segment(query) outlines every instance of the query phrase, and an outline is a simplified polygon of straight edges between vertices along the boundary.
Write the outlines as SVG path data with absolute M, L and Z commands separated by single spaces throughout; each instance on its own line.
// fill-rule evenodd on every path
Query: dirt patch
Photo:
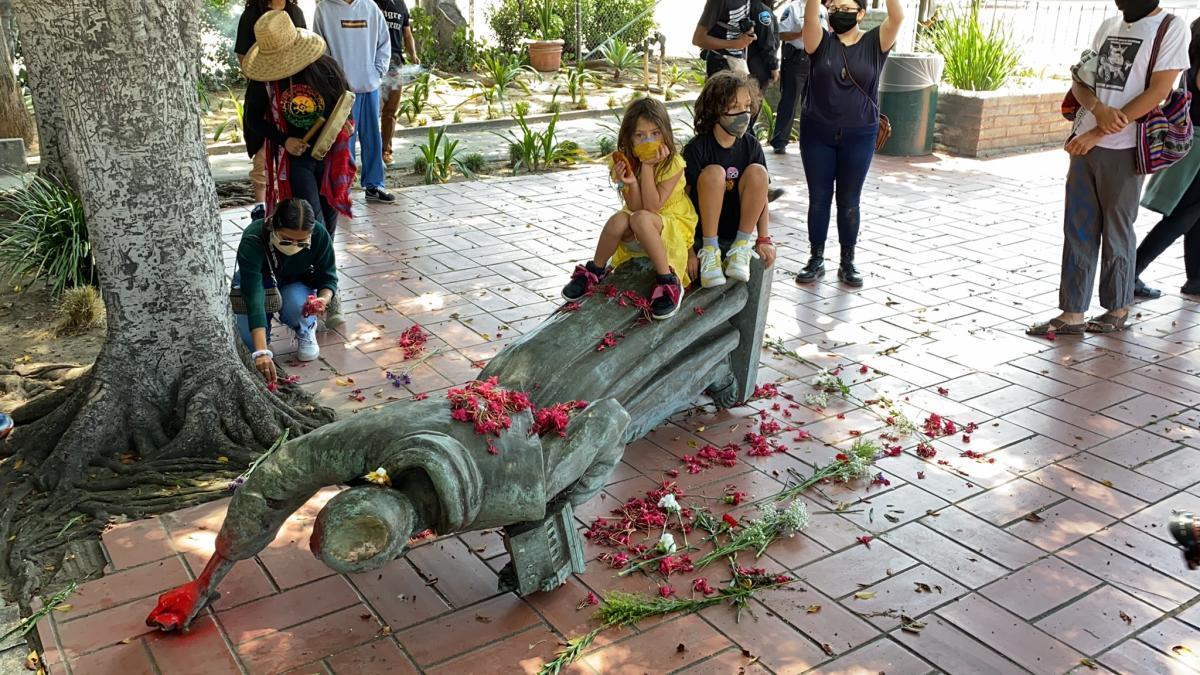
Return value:
M 3 288 L 4 295 L 0 302 L 0 363 L 13 364 L 17 370 L 28 372 L 46 364 L 68 364 L 87 365 L 93 362 L 104 341 L 104 326 L 100 326 L 78 333 L 59 335 L 55 332 L 57 302 L 51 296 L 49 290 L 38 284 L 30 288 L 21 287 L 19 293 L 11 285 Z M 0 410 L 8 409 L 8 405 L 0 403 Z

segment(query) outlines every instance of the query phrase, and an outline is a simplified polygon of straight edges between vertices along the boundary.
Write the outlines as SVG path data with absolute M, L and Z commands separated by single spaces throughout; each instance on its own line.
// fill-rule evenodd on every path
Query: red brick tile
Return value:
M 1125 519 L 1125 522 L 1151 535 L 1168 542 L 1174 543 L 1174 539 L 1167 530 L 1167 523 L 1173 512 L 1179 511 L 1196 513 L 1200 511 L 1200 496 L 1187 493 L 1178 493 L 1168 498 L 1153 504 L 1140 512 Z
M 777 672 L 802 672 L 830 659 L 823 650 L 761 605 L 754 603 L 743 611 L 739 619 L 738 614 L 725 605 L 715 606 L 702 611 L 700 615 L 741 648 L 758 657 L 762 664 Z
M 113 646 L 73 660 L 70 665 L 74 673 L 90 675 L 118 675 L 151 674 L 155 671 L 145 646 L 140 639 L 127 644 Z
M 1003 525 L 1019 519 L 1032 512 L 1036 511 L 1063 500 L 1063 496 L 1034 482 L 1023 479 L 1018 479 L 962 502 L 959 506 L 979 517 L 998 525 Z
M 72 620 L 69 613 L 56 617 L 59 638 L 65 655 L 71 658 L 105 647 L 111 646 L 127 639 L 135 640 L 140 636 L 153 631 L 145 625 L 145 617 L 153 608 L 153 602 L 136 602 L 109 609 Z
M 776 539 L 767 550 L 766 557 L 777 562 L 782 567 L 789 570 L 809 563 L 828 554 L 829 550 L 814 540 L 802 534 L 796 534 L 795 536 Z
M 916 561 L 901 551 L 878 539 L 869 546 L 856 545 L 846 550 L 801 568 L 797 572 L 816 588 L 835 597 L 841 597 L 859 589 L 864 584 L 871 584 L 914 565 Z
M 883 630 L 890 630 L 900 625 L 901 614 L 916 618 L 971 591 L 946 576 L 924 565 L 919 565 L 862 590 L 875 595 L 865 600 L 851 595 L 841 603 Z M 925 587 L 932 589 L 926 593 Z
M 166 531 L 158 519 L 152 518 L 118 525 L 102 534 L 102 541 L 114 568 L 118 570 L 143 564 L 172 556 L 175 552 L 171 545 Z
M 949 505 L 947 502 L 920 489 L 911 485 L 904 485 L 881 495 L 869 497 L 869 504 L 857 504 L 856 508 L 866 509 L 864 512 L 845 516 L 869 532 L 878 533 L 897 528 L 904 524 L 925 516 L 928 511 L 937 511 Z
M 1138 427 L 1142 426 L 1151 421 L 1169 418 L 1183 410 L 1182 406 L 1171 401 L 1148 394 L 1143 394 L 1135 398 L 1122 402 L 1104 410 L 1102 414 L 1106 416 L 1126 423 Z
M 465 608 L 398 633 L 396 637 L 400 643 L 422 668 L 465 653 L 484 645 L 540 624 L 538 617 L 521 599 L 511 594 L 505 594 L 482 603 Z M 456 636 L 451 641 L 446 636 Z
M 937 614 L 950 621 L 963 631 L 982 641 L 990 647 L 1016 661 L 1022 666 L 1035 672 L 1064 672 L 1076 666 L 1083 655 L 1064 644 L 1027 624 L 1018 617 L 991 603 L 977 593 L 962 599 L 948 607 L 938 610 Z
M 359 598 L 343 577 L 334 576 L 244 605 L 218 613 L 219 621 L 235 645 L 276 631 L 303 623 L 324 614 L 358 604 Z
M 1191 608 L 1177 615 L 1179 619 L 1200 629 L 1200 605 L 1195 605 Z
M 382 626 L 367 612 L 365 607 L 359 606 L 338 611 L 237 646 L 237 650 L 250 675 L 272 675 L 321 660 L 381 636 Z M 320 666 L 314 665 L 309 672 L 320 672 Z
M 1101 580 L 1061 560 L 1052 557 L 1037 561 L 992 584 L 981 589 L 980 593 L 1012 612 L 1026 619 L 1032 619 L 1072 600 L 1101 584 Z
M 1060 552 L 1058 556 L 1086 570 L 1138 598 L 1165 611 L 1170 611 L 1189 601 L 1197 594 L 1196 590 L 1165 575 L 1148 568 L 1137 559 L 1129 557 L 1089 539 L 1086 539 Z M 1137 551 L 1125 549 L 1135 555 Z
M 1031 406 L 1030 409 L 1097 434 L 1105 438 L 1114 438 L 1133 430 L 1134 428 L 1110 417 L 1092 412 L 1057 399 L 1051 399 Z
M 461 607 L 498 594 L 496 574 L 476 556 L 458 538 L 448 537 L 409 552 L 408 559 L 454 607 Z
M 1142 631 L 1137 637 L 1138 640 L 1150 646 L 1162 654 L 1171 656 L 1194 669 L 1200 668 L 1200 631 L 1176 619 L 1168 619 Z M 1180 646 L 1184 649 L 1176 649 Z
M 1161 614 L 1158 610 L 1110 586 L 1105 585 L 1071 604 L 1036 622 L 1037 626 L 1071 646 L 1090 655 L 1098 653 L 1159 618 Z
M 597 671 L 606 675 L 640 675 L 647 672 L 667 672 L 682 668 L 730 647 L 732 642 L 695 615 L 687 615 L 658 625 L 642 633 L 593 652 L 584 658 L 584 662 Z M 684 645 L 683 651 L 678 649 L 678 645 Z
M 1036 435 L 989 455 L 996 460 L 996 465 L 1016 475 L 1024 475 L 1043 467 L 1078 453 L 1078 449 L 1041 435 Z
M 1100 664 L 1118 673 L 1186 673 L 1186 666 L 1171 655 L 1160 652 L 1136 640 L 1127 640 L 1105 653 L 1097 659 Z
M 75 618 L 142 598 L 154 596 L 190 580 L 184 567 L 177 555 L 163 560 L 109 574 L 80 585 L 70 600 L 71 608 L 70 617 Z
M 744 675 L 757 675 L 767 672 L 754 656 L 747 657 L 740 650 L 735 648 L 723 652 L 711 658 L 677 671 L 675 675 L 729 675 L 733 673 L 740 673 Z
M 976 409 L 993 416 L 1000 416 L 1039 402 L 1046 398 L 1043 394 L 1014 384 L 1003 388 L 993 390 L 980 396 L 966 400 L 967 404 Z
M 1062 400 L 1091 411 L 1099 411 L 1138 396 L 1139 392 L 1135 389 L 1107 380 L 1077 390 L 1061 397 Z
M 1064 467 L 1107 485 L 1111 484 L 1112 488 L 1145 501 L 1151 502 L 1167 498 L 1173 491 L 1169 486 L 1090 453 L 1081 453 L 1073 457 L 1063 460 L 1059 464 Z
M 894 531 L 882 535 L 882 539 L 933 568 L 948 574 L 958 582 L 976 588 L 1007 574 L 1006 569 L 938 532 L 919 523 L 911 523 Z M 925 522 L 935 520 L 929 517 Z
M 220 585 L 221 598 L 213 606 L 216 610 L 226 610 L 274 594 L 276 590 L 259 561 L 252 559 L 239 561 Z M 183 557 L 193 576 L 197 577 L 205 567 L 208 558 L 187 552 Z
M 1088 479 L 1082 475 L 1057 465 L 1053 465 L 1030 474 L 1026 478 L 1109 515 L 1120 518 L 1135 512 L 1145 507 L 1147 503 L 1119 491 L 1102 483 Z
M 762 592 L 759 597 L 769 609 L 818 645 L 828 645 L 830 649 L 838 653 L 846 652 L 876 637 L 881 631 L 835 601 L 802 583 L 796 583 L 786 588 Z
M 555 635 L 543 626 L 538 626 L 512 636 L 424 671 L 430 675 L 506 675 L 520 673 L 535 675 L 540 671 L 543 664 L 552 659 L 561 647 Z
M 1200 481 L 1200 451 L 1193 448 L 1183 448 L 1174 452 L 1159 458 L 1136 469 L 1137 472 L 1177 488 L 1185 488 Z
M 1124 523 L 1116 523 L 1094 534 L 1090 538 L 1159 572 L 1194 588 L 1200 588 L 1200 580 L 1195 573 L 1187 568 L 1180 550 L 1175 544 L 1164 541 Z
M 902 675 L 906 674 L 925 675 L 932 670 L 929 664 L 922 660 L 894 641 L 885 637 L 822 666 L 819 672 L 834 675 L 844 675 L 872 673 L 886 673 L 890 675 Z
M 1155 434 L 1142 430 L 1136 430 L 1130 433 L 1103 443 L 1090 449 L 1089 452 L 1126 467 L 1134 467 L 1146 461 L 1162 455 L 1177 447 L 1177 442 L 1172 441 Z
M 978 675 L 1007 675 L 1018 670 L 1018 666 L 974 639 L 969 635 L 936 614 L 922 618 L 925 627 L 916 634 L 897 629 L 890 636 L 938 667 L 942 672 Z
M 587 606 L 580 608 L 580 603 L 586 599 L 589 590 L 577 577 L 571 576 L 565 584 L 552 592 L 536 593 L 524 598 L 551 627 L 566 637 L 574 637 L 595 628 L 597 624 L 591 620 L 595 607 Z M 598 563 L 593 563 L 589 566 L 598 566 Z
M 1087 536 L 1114 522 L 1113 518 L 1073 500 L 1067 500 L 1038 513 L 1041 521 L 1021 520 L 1005 529 L 1011 533 L 1047 551 L 1055 551 Z
M 407 558 L 401 558 L 390 563 L 382 569 L 350 576 L 350 580 L 370 606 L 374 608 L 388 626 L 395 632 L 448 611 L 452 608 L 416 573 Z
M 841 515 L 827 512 L 823 513 L 816 512 L 828 508 L 805 500 L 810 514 L 810 521 L 808 527 L 804 529 L 804 534 L 827 548 L 831 550 L 840 550 L 857 543 L 856 538 L 868 533 Z
M 400 675 L 417 675 L 418 671 L 391 636 L 371 642 L 341 653 L 328 659 L 329 666 L 336 675 L 360 675 L 368 673 L 384 673 Z
M 1085 450 L 1103 442 L 1113 436 L 1104 436 L 1078 427 L 1042 413 L 1029 407 L 1006 414 L 1004 418 L 1008 421 L 1067 445 L 1080 450 Z
M 314 517 L 297 513 L 286 521 L 277 538 L 257 556 L 267 570 L 271 577 L 280 588 L 289 589 L 330 576 L 334 573 L 311 553 L 309 547 L 309 538 Z
M 147 635 L 144 640 L 160 671 L 166 675 L 239 675 L 241 670 L 234 655 L 222 637 L 216 624 L 211 617 L 203 616 L 195 621 L 187 633 L 166 633 L 158 632 Z

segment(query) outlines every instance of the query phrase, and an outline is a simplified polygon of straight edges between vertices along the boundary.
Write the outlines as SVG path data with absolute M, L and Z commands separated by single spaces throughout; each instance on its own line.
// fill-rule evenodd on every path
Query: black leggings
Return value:
M 1184 255 L 1186 275 L 1189 282 L 1200 280 L 1200 175 L 1192 182 L 1174 209 L 1152 228 L 1137 249 L 1136 270 L 1139 275 L 1180 236 L 1184 236 Z
M 320 188 L 325 166 L 324 160 L 315 160 L 310 155 L 306 154 L 299 157 L 292 157 L 290 164 L 290 184 L 293 196 L 307 201 L 332 238 L 335 232 L 339 215 L 337 211 L 320 193 Z

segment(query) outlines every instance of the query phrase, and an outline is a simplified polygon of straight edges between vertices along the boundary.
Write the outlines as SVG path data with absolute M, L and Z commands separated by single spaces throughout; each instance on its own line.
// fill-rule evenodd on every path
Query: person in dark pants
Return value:
M 755 41 L 747 48 L 747 61 L 749 73 L 758 83 L 760 92 L 765 92 L 768 86 L 779 81 L 780 76 L 779 67 L 779 23 L 774 15 L 772 6 L 762 0 L 751 0 L 751 15 L 755 22 Z M 751 132 L 755 127 L 752 122 Z
M 750 17 L 750 0 L 707 0 L 693 35 L 693 45 L 701 49 L 706 62 L 706 76 L 710 77 L 719 71 L 730 70 L 743 74 L 748 73 L 746 49 L 755 41 L 754 22 Z
M 1189 48 L 1190 67 L 1185 76 L 1187 89 L 1191 93 L 1193 102 L 1189 112 L 1196 130 L 1193 142 L 1193 150 L 1177 163 L 1150 179 L 1142 204 L 1146 208 L 1163 214 L 1164 218 L 1149 232 L 1136 251 L 1134 295 L 1138 297 L 1155 298 L 1162 296 L 1161 290 L 1147 286 L 1139 277 L 1180 235 L 1184 238 L 1184 256 L 1186 281 L 1179 291 L 1184 294 L 1200 295 L 1200 151 L 1195 150 L 1200 143 L 1200 79 L 1200 18 L 1191 24 L 1191 40 Z
M 802 31 L 804 4 L 801 0 L 796 0 L 786 7 L 779 22 L 780 38 L 783 42 L 779 82 L 781 93 L 779 104 L 775 114 L 775 125 L 770 143 L 776 154 L 785 154 L 792 135 L 793 124 L 798 103 L 803 104 L 802 100 L 809 76 L 809 55 L 804 51 Z M 821 6 L 820 13 L 822 27 L 826 28 L 825 7 Z
M 823 31 L 820 21 L 820 0 L 806 0 L 802 32 L 805 49 L 811 59 L 809 94 L 806 100 L 801 127 L 801 153 L 809 193 L 808 226 L 810 259 L 796 277 L 797 283 L 812 283 L 824 274 L 824 250 L 833 199 L 836 193 L 838 234 L 841 251 L 838 279 L 847 285 L 858 287 L 864 283 L 854 263 L 860 220 L 859 199 L 874 152 L 879 122 L 878 93 L 879 78 L 888 54 L 895 43 L 903 20 L 901 0 L 887 0 L 887 17 L 880 26 L 864 32 L 858 27 L 866 13 L 865 0 L 832 0 L 829 9 L 829 32 Z

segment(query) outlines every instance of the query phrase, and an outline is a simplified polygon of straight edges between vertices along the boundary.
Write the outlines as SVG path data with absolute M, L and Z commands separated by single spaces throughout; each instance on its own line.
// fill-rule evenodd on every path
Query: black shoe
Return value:
M 368 202 L 393 203 L 396 201 L 396 197 L 392 194 L 381 188 L 366 188 L 366 199 Z
M 251 217 L 252 221 L 257 221 L 265 219 L 265 204 L 259 203 L 252 209 L 251 213 Z
M 1148 286 L 1138 278 L 1135 281 L 1134 293 L 1135 297 L 1154 299 L 1162 296 L 1162 291 Z
M 1193 295 L 1200 295 L 1200 279 L 1194 280 L 1189 279 L 1181 288 L 1180 291 L 1182 294 Z
M 843 247 L 841 253 L 841 258 L 838 271 L 838 280 L 852 287 L 859 287 L 863 286 L 863 279 L 856 268 L 854 262 L 854 247 Z
M 650 297 L 652 318 L 656 320 L 663 320 L 673 317 L 678 311 L 682 303 L 683 289 L 679 280 L 675 274 L 658 275 Z
M 589 261 L 584 265 L 577 265 L 568 284 L 563 288 L 561 295 L 566 301 L 573 302 L 584 297 L 593 287 L 601 282 L 607 276 L 609 269 L 596 267 L 593 262 Z
M 784 147 L 774 147 L 773 150 L 774 154 L 783 155 L 787 154 L 786 146 Z
M 768 202 L 773 202 L 782 196 L 786 191 L 782 188 L 770 188 L 768 191 Z
M 824 247 L 813 247 L 810 253 L 810 257 L 805 266 L 795 277 L 796 283 L 811 283 L 824 276 L 825 272 L 825 263 L 823 255 L 824 251 Z

